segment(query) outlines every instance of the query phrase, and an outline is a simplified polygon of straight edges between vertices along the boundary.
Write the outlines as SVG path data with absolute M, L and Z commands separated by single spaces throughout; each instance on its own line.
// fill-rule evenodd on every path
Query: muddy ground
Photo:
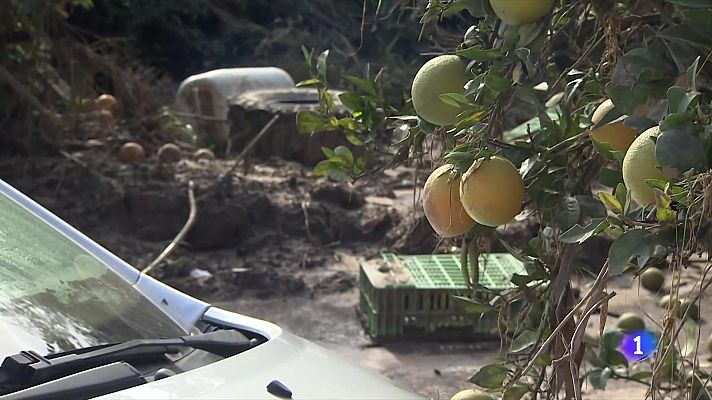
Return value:
M 415 255 L 447 250 L 453 243 L 439 242 L 412 201 L 424 177 L 416 179 L 413 168 L 398 167 L 353 185 L 321 178 L 316 180 L 305 166 L 277 159 L 255 160 L 248 170 L 240 168 L 224 185 L 212 186 L 231 164 L 220 159 L 196 162 L 187 159 L 175 164 L 158 164 L 152 161 L 137 165 L 116 164 L 110 151 L 93 147 L 59 157 L 5 160 L 0 167 L 0 176 L 135 266 L 146 266 L 161 252 L 185 223 L 189 210 L 187 182 L 194 181 L 199 216 L 185 243 L 151 274 L 185 292 L 228 309 L 272 321 L 296 333 L 332 349 L 355 362 L 371 368 L 428 397 L 446 399 L 461 388 L 471 387 L 466 380 L 480 367 L 496 359 L 499 346 L 497 339 L 468 342 L 414 342 L 377 345 L 367 336 L 357 315 L 359 258 L 378 258 L 383 250 Z M 630 276 L 623 276 L 611 285 L 618 292 L 609 309 L 614 315 L 641 308 L 659 321 L 661 317 L 655 294 L 640 292 Z M 613 391 L 599 392 L 586 387 L 586 398 L 628 399 L 644 397 L 644 388 L 613 383 Z M 579 256 L 579 261 L 591 265 L 601 265 L 607 243 L 592 241 Z M 512 224 L 503 233 L 513 244 L 527 239 L 535 227 L 525 221 Z M 689 290 L 699 269 L 692 267 L 688 276 Z M 703 337 L 710 333 L 708 324 L 702 324 Z M 584 285 L 588 280 L 578 277 L 576 285 Z M 707 316 L 712 307 L 702 307 L 703 316 Z M 589 331 L 598 330 L 593 321 Z

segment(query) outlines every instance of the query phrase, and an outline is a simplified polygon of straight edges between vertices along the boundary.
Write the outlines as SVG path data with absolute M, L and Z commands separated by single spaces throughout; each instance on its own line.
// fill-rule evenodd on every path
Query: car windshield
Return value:
M 72 350 L 77 348 L 144 338 L 174 337 L 186 334 L 178 325 L 137 291 L 132 285 L 62 234 L 0 192 L 0 331 L 3 337 L 0 341 L 0 360 L 6 356 L 29 349 L 45 354 Z

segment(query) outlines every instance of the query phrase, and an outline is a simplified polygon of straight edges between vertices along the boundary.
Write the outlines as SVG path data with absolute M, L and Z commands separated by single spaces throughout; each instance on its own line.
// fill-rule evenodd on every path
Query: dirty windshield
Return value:
M 0 193 L 0 330 L 4 337 L 0 344 L 0 359 L 14 352 L 30 349 L 46 354 L 101 344 L 119 342 L 140 338 L 171 337 L 185 333 L 155 306 L 143 297 L 127 282 L 109 270 L 106 266 L 52 228 L 5 196 Z

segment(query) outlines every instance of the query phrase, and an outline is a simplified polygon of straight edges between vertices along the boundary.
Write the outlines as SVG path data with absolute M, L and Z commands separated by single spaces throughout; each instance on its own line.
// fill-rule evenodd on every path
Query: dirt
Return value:
M 212 300 L 233 298 L 236 291 L 264 296 L 336 291 L 356 285 L 353 277 L 327 275 L 327 279 L 312 284 L 312 276 L 333 258 L 335 250 L 347 248 L 366 256 L 374 256 L 396 239 L 388 235 L 406 221 L 392 206 L 395 193 L 382 189 L 409 180 L 410 172 L 403 170 L 384 175 L 377 185 L 359 187 L 336 181 L 312 178 L 308 169 L 298 164 L 279 160 L 267 161 L 253 166 L 247 174 L 240 172 L 207 196 L 202 196 L 232 164 L 228 161 L 217 160 L 194 162 L 187 159 L 175 164 L 156 164 L 122 165 L 94 150 L 74 153 L 71 159 L 21 163 L 16 161 L 13 165 L 24 165 L 16 170 L 4 169 L 3 178 L 135 266 L 145 266 L 160 253 L 185 223 L 189 212 L 188 181 L 194 181 L 197 201 L 198 217 L 185 242 L 155 273 L 157 277 L 182 290 Z M 191 271 L 198 267 L 212 275 L 212 279 L 190 279 Z
M 185 223 L 189 211 L 188 182 L 194 182 L 199 216 L 185 243 L 151 274 L 172 286 L 216 305 L 274 322 L 291 331 L 334 350 L 357 363 L 373 369 L 428 397 L 446 399 L 460 389 L 470 387 L 467 379 L 498 356 L 499 341 L 453 342 L 420 342 L 377 344 L 366 334 L 358 314 L 358 259 L 378 257 L 383 250 L 419 255 L 448 249 L 456 243 L 439 241 L 412 200 L 419 194 L 414 190 L 413 169 L 401 167 L 387 171 L 355 185 L 311 176 L 310 170 L 297 163 L 274 159 L 253 162 L 248 172 L 241 169 L 210 195 L 203 195 L 232 164 L 224 160 L 181 161 L 174 164 L 145 163 L 131 166 L 117 163 L 111 153 L 99 146 L 55 158 L 25 160 L 15 159 L 0 167 L 0 177 L 30 196 L 139 269 L 153 261 Z M 662 321 L 656 298 L 661 296 L 638 290 L 631 276 L 625 275 L 610 285 L 618 293 L 610 304 L 611 319 L 625 311 L 643 310 L 652 315 L 650 321 Z M 585 387 L 586 399 L 643 398 L 645 388 L 612 383 L 613 390 L 604 392 Z M 537 226 L 526 221 L 513 223 L 502 233 L 510 243 L 523 243 L 536 232 Z M 578 256 L 579 264 L 598 265 L 608 242 L 592 240 Z M 712 307 L 702 307 L 703 318 L 710 318 Z M 692 268 L 686 279 L 692 282 L 699 269 Z M 577 278 L 576 286 L 585 286 L 589 278 Z M 710 326 L 702 324 L 703 337 L 709 334 Z M 495 243 L 491 251 L 504 251 Z M 588 330 L 598 331 L 594 321 Z

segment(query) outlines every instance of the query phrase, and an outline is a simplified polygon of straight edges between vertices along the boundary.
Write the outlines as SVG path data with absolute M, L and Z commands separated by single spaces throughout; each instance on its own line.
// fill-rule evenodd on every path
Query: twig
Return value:
M 63 183 L 67 168 L 67 161 L 65 160 L 61 165 L 60 175 L 57 184 L 55 188 L 54 196 L 58 198 Z
M 603 294 L 603 290 L 608 280 L 608 263 L 606 262 L 603 266 L 599 276 L 602 274 L 603 278 L 595 280 L 597 281 L 588 292 L 592 294 L 588 302 L 583 315 L 580 319 L 573 336 L 571 340 L 571 348 L 573 353 L 577 352 L 580 346 L 581 342 L 580 340 L 584 332 L 591 313 L 605 300 L 609 299 L 615 295 L 615 292 L 602 298 L 598 297 Z
M 189 186 L 188 190 L 190 209 L 188 218 L 185 224 L 179 232 L 171 242 L 155 260 L 147 266 L 141 270 L 141 274 L 146 274 L 149 272 L 167 257 L 183 240 L 195 223 L 197 215 L 197 209 L 194 191 L 194 182 L 191 180 L 188 185 Z
M 581 306 L 587 302 L 594 292 L 593 290 L 590 290 L 583 299 L 573 307 L 570 311 L 560 322 L 541 346 L 521 372 L 517 374 L 516 380 L 520 377 L 525 375 L 533 366 L 537 360 L 548 346 L 552 343 L 568 321 L 573 317 L 575 313 Z M 594 283 L 593 287 L 596 287 L 604 278 L 607 273 L 608 267 L 607 263 L 604 265 Z
M 628 376 L 620 375 L 616 373 L 611 368 L 611 377 L 622 379 L 638 383 L 647 386 L 651 385 L 650 384 L 649 382 L 646 382 L 641 379 L 632 377 L 633 376 Z
M 246 146 L 236 158 L 231 168 L 220 176 L 217 181 L 207 188 L 199 197 L 200 200 L 208 196 L 218 187 L 225 183 L 230 177 L 248 154 L 265 135 L 279 118 L 279 113 L 271 118 L 260 131 Z
M 307 237 L 310 242 L 313 242 L 313 237 L 311 233 L 309 218 L 308 211 L 308 200 L 306 200 L 301 202 L 301 208 L 303 212 L 304 218 L 305 228 Z
M 675 346 L 675 342 L 679 335 L 685 324 L 680 323 L 670 337 L 670 343 L 665 350 L 662 356 L 658 357 L 661 362 L 657 362 L 653 371 L 653 375 L 652 380 L 654 381 L 657 376 L 660 369 L 665 363 L 661 360 L 665 360 L 668 356 L 671 350 Z M 702 294 L 705 293 L 709 286 L 712 285 L 712 279 L 705 284 L 700 286 L 699 293 L 693 297 L 689 304 L 693 305 L 698 302 Z M 690 312 L 693 307 L 687 307 L 683 315 L 679 317 L 680 321 L 686 321 Z M 649 396 L 652 390 L 652 384 L 646 395 L 646 399 Z M 661 336 L 663 338 L 668 327 L 666 326 Z M 707 269 L 711 268 L 709 262 L 706 267 Z
M 6 82 L 19 96 L 32 105 L 32 106 L 45 115 L 51 114 L 51 111 L 47 108 L 20 82 L 2 65 L 0 65 L 0 81 Z
M 60 150 L 59 153 L 69 160 L 70 160 L 85 168 L 89 167 L 86 163 L 75 156 L 63 150 Z
M 581 344 L 581 338 L 587 326 L 588 320 L 593 312 L 603 303 L 609 300 L 617 294 L 614 291 L 599 299 L 583 314 L 576 328 L 570 344 L 571 353 L 569 354 L 573 357 L 579 349 Z M 581 399 L 580 385 L 574 386 L 577 400 Z
M 580 62 L 599 44 L 603 41 L 604 37 L 602 36 L 597 40 L 583 52 L 579 58 L 569 67 L 564 71 L 561 74 L 557 79 L 550 87 L 552 90 L 559 84 L 561 80 L 573 70 L 579 62 Z
M 217 117 L 206 116 L 201 114 L 181 112 L 177 111 L 173 111 L 172 113 L 180 117 L 188 118 L 192 118 L 199 119 L 207 121 L 213 121 L 227 123 L 228 119 L 227 118 Z
M 353 57 L 359 52 L 363 45 L 364 41 L 364 34 L 365 26 L 366 14 L 367 2 L 364 1 L 362 13 L 362 18 L 360 28 L 360 40 L 358 48 L 352 52 L 353 53 L 349 55 L 349 57 Z M 380 4 L 379 2 L 379 6 L 380 8 Z

